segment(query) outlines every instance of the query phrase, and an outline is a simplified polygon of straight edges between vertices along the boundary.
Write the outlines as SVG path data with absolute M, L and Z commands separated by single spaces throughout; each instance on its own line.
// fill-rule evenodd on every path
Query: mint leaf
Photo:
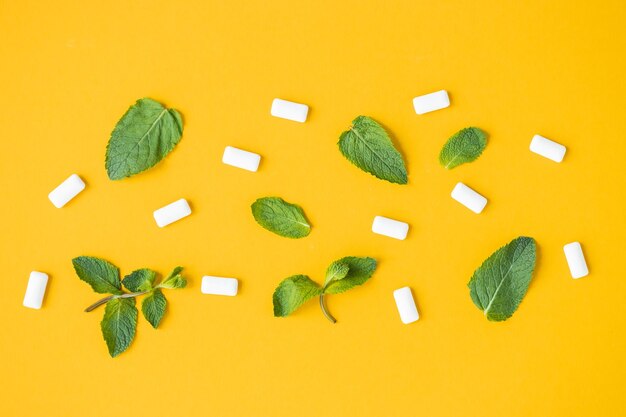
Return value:
M 105 162 L 107 173 L 110 179 L 117 180 L 137 174 L 154 166 L 173 150 L 180 140 L 183 129 L 183 123 L 179 112 L 173 109 L 167 109 L 158 102 L 148 98 L 142 98 L 129 108 L 118 122 L 111 135 L 107 148 Z
M 187 284 L 186 279 L 179 274 L 184 269 L 178 265 L 168 276 L 168 277 L 163 280 L 157 287 L 172 289 L 184 288 Z
M 126 350 L 135 336 L 138 312 L 136 307 L 134 298 L 115 298 L 107 302 L 103 319 L 101 323 L 101 329 L 111 357 L 115 357 Z
M 287 316 L 297 309 L 305 302 L 312 298 L 321 294 L 322 290 L 316 282 L 312 281 L 307 275 L 294 275 L 283 280 L 276 289 L 273 295 L 274 317 L 283 317 Z
M 297 205 L 289 203 L 278 197 L 264 197 L 257 200 L 253 203 L 251 207 L 254 218 L 262 227 L 272 232 L 281 236 L 295 239 L 305 237 L 310 234 L 311 227 L 306 218 L 302 208 Z
M 125 287 L 130 291 L 135 292 L 148 291 L 152 289 L 156 276 L 156 272 L 149 269 L 145 268 L 134 271 L 130 274 L 123 278 L 122 282 Z
M 326 272 L 325 285 L 334 280 L 339 280 L 344 278 L 348 274 L 349 270 L 349 265 L 343 261 L 339 260 L 332 263 L 328 268 Z
M 331 281 L 324 287 L 324 294 L 338 294 L 346 291 L 356 286 L 361 285 L 367 281 L 372 275 L 377 267 L 377 263 L 375 259 L 368 257 L 346 257 L 334 262 L 337 263 L 342 263 L 347 265 L 349 269 L 346 275 L 341 278 Z
M 441 165 L 447 169 L 452 169 L 464 163 L 472 162 L 479 157 L 485 148 L 487 139 L 485 134 L 481 129 L 474 127 L 469 127 L 461 130 L 450 137 L 440 152 L 439 159 Z
M 122 294 L 119 269 L 115 266 L 107 261 L 96 257 L 80 256 L 72 260 L 74 268 L 79 278 L 89 284 L 95 292 L 100 293 Z
M 492 254 L 474 273 L 468 284 L 472 300 L 490 321 L 502 321 L 508 319 L 515 312 L 526 293 L 535 267 L 536 255 L 536 247 L 534 239 L 527 237 L 518 237 Z
M 156 289 L 143 299 L 142 304 L 142 312 L 147 321 L 151 324 L 153 328 L 157 328 L 166 310 L 167 302 L 165 297 L 160 289 Z
M 359 168 L 379 178 L 393 183 L 404 184 L 408 182 L 405 164 L 401 154 L 394 146 L 389 136 L 382 126 L 372 119 L 366 116 L 360 116 L 353 120 L 351 128 L 341 134 L 338 144 L 341 152 L 347 159 Z

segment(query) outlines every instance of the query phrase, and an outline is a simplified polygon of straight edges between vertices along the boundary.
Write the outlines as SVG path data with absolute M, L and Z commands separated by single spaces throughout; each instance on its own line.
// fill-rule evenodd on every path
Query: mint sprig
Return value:
M 136 270 L 127 275 L 121 281 L 118 267 L 105 260 L 97 257 L 81 256 L 72 260 L 74 268 L 80 279 L 86 282 L 98 293 L 109 293 L 110 295 L 99 300 L 85 309 L 87 313 L 106 303 L 105 313 L 100 327 L 111 357 L 116 357 L 129 347 L 135 335 L 137 323 L 138 311 L 135 305 L 135 297 L 146 295 L 142 302 L 142 314 L 155 330 L 159 325 L 166 311 L 167 301 L 161 289 L 185 288 L 187 281 L 181 274 L 183 267 L 177 267 L 164 279 L 160 283 L 156 283 L 158 274 L 154 271 L 146 268 Z M 124 291 L 122 284 L 129 292 Z
M 328 310 L 325 299 L 325 295 L 342 293 L 366 282 L 375 271 L 377 264 L 375 259 L 367 257 L 345 257 L 333 262 L 328 268 L 323 287 L 305 275 L 296 275 L 288 277 L 279 284 L 273 295 L 274 317 L 286 317 L 302 306 L 305 302 L 319 295 L 319 305 L 326 318 L 333 323 L 337 321 Z

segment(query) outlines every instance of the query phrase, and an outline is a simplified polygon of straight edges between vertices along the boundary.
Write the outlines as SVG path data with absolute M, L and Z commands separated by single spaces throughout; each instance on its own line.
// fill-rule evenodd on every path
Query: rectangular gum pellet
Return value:
M 204 294 L 220 295 L 229 296 L 236 296 L 238 291 L 238 280 L 234 278 L 229 278 L 210 276 L 203 276 L 201 284 L 201 292 Z
M 243 150 L 229 146 L 227 146 L 224 151 L 222 161 L 225 164 L 229 165 L 253 172 L 257 171 L 261 160 L 261 156 L 257 154 Z
M 34 309 L 39 309 L 41 308 L 47 285 L 48 279 L 48 275 L 44 273 L 36 271 L 32 271 L 30 274 L 25 295 L 24 297 L 23 304 L 26 307 Z
M 535 135 L 531 141 L 530 146 L 530 150 L 535 153 L 545 157 L 553 161 L 560 163 L 563 159 L 566 152 L 566 147 L 558 143 L 539 135 Z
M 272 103 L 271 110 L 271 115 L 275 117 L 286 119 L 302 123 L 306 121 L 308 113 L 308 106 L 304 104 L 297 103 L 275 98 Z
M 446 90 L 440 90 L 432 93 L 416 97 L 413 100 L 413 104 L 415 112 L 419 115 L 449 107 L 450 106 L 450 102 L 448 94 Z
M 56 208 L 61 208 L 82 191 L 85 189 L 85 184 L 79 176 L 75 174 L 72 174 L 51 192 L 49 193 L 48 198 Z
M 404 287 L 394 291 L 393 293 L 396 304 L 402 323 L 407 324 L 414 322 L 419 320 L 419 315 L 410 287 Z
M 404 240 L 406 237 L 410 226 L 406 223 L 395 220 L 381 216 L 375 216 L 372 226 L 372 232 L 400 240 Z
M 154 211 L 153 215 L 156 222 L 159 227 L 163 227 L 190 215 L 191 213 L 191 209 L 188 203 L 185 199 L 180 199 L 178 200 L 155 211 Z
M 572 278 L 576 279 L 587 276 L 589 273 L 588 269 L 582 249 L 580 242 L 573 242 L 568 244 L 564 245 L 564 251 L 566 258 L 570 271 Z
M 475 191 L 459 181 L 454 188 L 451 194 L 451 197 L 475 213 L 479 215 L 487 204 L 487 199 Z

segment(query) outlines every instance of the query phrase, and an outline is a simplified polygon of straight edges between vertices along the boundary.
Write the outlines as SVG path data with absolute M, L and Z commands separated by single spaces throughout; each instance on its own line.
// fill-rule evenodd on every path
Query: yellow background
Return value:
M 625 416 L 626 326 L 624 134 L 626 7 L 623 1 L 273 1 L 15 1 L 0 5 L 1 234 L 0 415 L 5 416 L 431 416 Z M 165 273 L 178 264 L 187 267 L 188 289 L 168 292 L 169 310 L 157 331 L 141 318 L 132 348 L 114 360 L 108 357 L 99 326 L 103 309 L 87 314 L 82 309 L 99 298 L 72 271 L 71 259 L 79 254 L 107 257 L 125 272 L 145 266 Z M 116 121 L 135 100 L 146 95 L 180 110 L 186 120 L 183 138 L 176 150 L 158 167 L 125 181 L 111 182 L 104 171 L 104 149 Z M 489 323 L 471 302 L 466 284 L 475 268 L 498 247 L 521 234 L 537 239 L 539 260 L 529 292 L 513 318 L 503 323 Z M 328 263 L 347 254 L 377 257 L 380 268 L 366 285 L 327 300 L 339 324 L 328 324 L 313 301 L 287 319 L 272 318 L 271 294 L 280 280 L 300 272 L 320 281 Z M 376 118 L 396 137 L 407 160 L 410 184 L 402 187 L 380 181 L 358 170 L 341 156 L 336 145 L 340 133 L 360 113 Z M 303 206 L 314 228 L 310 237 L 294 241 L 273 235 L 256 225 L 248 207 L 257 197 L 275 194 Z M 447 172 L 438 165 L 438 151 L 452 133 L 472 124 L 489 132 L 489 146 L 477 161 Z M 42 311 L 26 309 L 21 304 L 30 270 L 47 271 L 51 279 Z M 87 189 L 63 209 L 53 208 L 46 194 L 73 172 L 87 182 Z M 192 203 L 193 215 L 162 230 L 155 226 L 152 211 L 183 196 Z M 221 154 L 227 144 L 262 154 L 261 169 L 255 174 L 221 164 Z M 391 291 L 410 284 L 422 315 L 419 322 L 406 326 L 399 321 Z M 204 274 L 240 278 L 240 293 L 236 298 L 202 295 L 198 287 Z M 274 96 L 312 106 L 305 125 L 271 117 L 268 111 Z M 486 211 L 477 216 L 451 199 L 448 193 L 461 180 L 490 199 Z M 592 274 L 578 281 L 570 277 L 561 246 L 575 240 L 581 241 Z M 412 97 L 441 89 L 450 91 L 452 107 L 420 117 L 413 112 Z M 568 147 L 564 163 L 557 164 L 528 151 L 529 141 L 537 132 Z M 408 222 L 412 228 L 405 242 L 375 235 L 369 230 L 375 214 Z

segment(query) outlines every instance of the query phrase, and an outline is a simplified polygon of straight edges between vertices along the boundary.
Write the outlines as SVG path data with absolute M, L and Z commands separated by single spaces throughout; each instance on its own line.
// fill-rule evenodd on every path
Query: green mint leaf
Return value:
M 161 321 L 166 310 L 167 302 L 165 297 L 160 289 L 156 289 L 143 299 L 142 304 L 142 312 L 147 321 L 156 329 Z
M 115 357 L 126 350 L 135 336 L 138 313 L 134 298 L 115 298 L 107 302 L 103 319 L 101 323 L 101 329 L 111 357 Z
M 515 312 L 526 293 L 535 267 L 536 255 L 536 247 L 534 239 L 527 237 L 518 237 L 492 254 L 474 273 L 468 284 L 472 300 L 490 321 L 502 321 L 508 319 Z
M 184 288 L 187 284 L 186 279 L 179 274 L 184 269 L 178 265 L 168 276 L 168 277 L 163 280 L 157 287 L 172 289 Z
M 324 294 L 338 294 L 346 291 L 364 283 L 370 278 L 376 269 L 377 263 L 375 259 L 368 257 L 346 257 L 334 262 L 337 263 L 343 263 L 348 265 L 349 269 L 347 274 L 343 278 L 331 281 L 324 287 Z
M 294 275 L 283 280 L 276 289 L 273 295 L 274 317 L 286 317 L 308 300 L 321 294 L 322 290 L 318 284 L 305 275 Z
M 100 293 L 122 294 L 119 269 L 115 266 L 107 261 L 96 257 L 80 256 L 72 260 L 74 268 L 79 278 L 89 284 L 95 292 Z
M 135 270 L 130 274 L 124 277 L 122 281 L 123 285 L 131 292 L 149 291 L 152 289 L 156 276 L 157 275 L 155 271 L 145 268 L 143 269 Z
M 297 205 L 289 203 L 278 197 L 266 197 L 257 199 L 251 206 L 253 216 L 257 222 L 264 228 L 272 232 L 281 236 L 295 239 L 306 237 L 311 232 L 311 227 L 306 218 L 303 209 Z
M 407 173 L 404 161 L 401 154 L 394 146 L 388 134 L 380 124 L 366 116 L 360 116 L 353 120 L 351 128 L 341 134 L 338 144 L 341 152 L 346 158 L 360 169 L 369 173 L 380 179 L 399 184 L 408 184 Z
M 149 98 L 142 98 L 129 108 L 118 122 L 111 135 L 107 148 L 105 162 L 107 173 L 110 179 L 117 180 L 137 174 L 154 166 L 173 150 L 180 140 L 183 129 L 183 123 L 179 112 L 173 109 L 167 109 L 161 104 Z
M 326 272 L 325 286 L 330 282 L 336 280 L 340 280 L 344 278 L 348 273 L 350 268 L 348 264 L 340 260 L 332 263 L 328 268 Z
M 474 161 L 481 155 L 486 146 L 487 140 L 485 133 L 481 129 L 474 127 L 469 127 L 461 130 L 450 137 L 440 152 L 439 159 L 441 165 L 447 169 L 452 169 L 462 164 Z

